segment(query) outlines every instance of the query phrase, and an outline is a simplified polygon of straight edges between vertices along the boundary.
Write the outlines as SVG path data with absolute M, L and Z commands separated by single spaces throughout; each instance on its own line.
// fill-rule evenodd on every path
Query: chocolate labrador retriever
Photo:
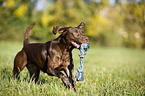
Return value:
M 54 26 L 53 29 L 53 34 L 55 34 L 58 32 L 60 32 L 61 33 L 59 37 L 54 40 L 46 42 L 47 43 L 29 43 L 29 34 L 31 29 L 33 28 L 34 24 L 30 26 L 26 29 L 26 31 L 24 39 L 24 43 L 23 47 L 21 51 L 16 54 L 14 61 L 14 66 L 13 73 L 15 78 L 17 78 L 19 74 L 24 68 L 26 66 L 29 71 L 31 80 L 33 80 L 36 82 L 38 81 L 40 70 L 49 75 L 54 76 L 60 77 L 66 87 L 69 88 L 73 88 L 75 91 L 75 83 L 74 78 L 72 73 L 74 67 L 72 55 L 72 50 L 75 48 L 79 49 L 81 44 L 89 42 L 89 38 L 85 36 L 84 35 L 84 31 L 81 29 L 86 26 L 85 25 L 82 21 L 78 27 Z M 60 71 L 64 71 L 66 75 L 65 75 Z

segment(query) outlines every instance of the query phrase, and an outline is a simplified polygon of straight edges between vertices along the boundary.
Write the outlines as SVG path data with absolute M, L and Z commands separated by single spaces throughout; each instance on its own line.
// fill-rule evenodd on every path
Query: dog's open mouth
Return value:
M 71 42 L 73 46 L 79 49 L 80 47 L 80 45 L 75 42 L 71 41 L 73 42 Z

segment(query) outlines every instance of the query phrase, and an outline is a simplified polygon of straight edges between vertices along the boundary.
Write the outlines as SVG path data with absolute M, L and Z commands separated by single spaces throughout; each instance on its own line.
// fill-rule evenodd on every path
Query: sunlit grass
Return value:
M 79 96 L 86 95 L 84 96 L 91 95 L 93 96 L 98 95 L 134 95 L 138 96 L 141 95 L 145 95 L 145 50 L 140 50 L 121 48 L 114 48 L 94 47 L 94 46 L 88 51 L 86 56 L 84 59 L 84 79 L 86 79 L 82 82 L 76 82 L 76 86 L 77 90 L 76 94 L 73 90 L 67 90 L 63 85 L 61 81 L 61 80 L 56 77 L 52 77 L 47 75 L 42 72 L 41 72 L 39 80 L 37 84 L 34 83 L 29 81 L 29 74 L 26 68 L 21 72 L 19 81 L 12 78 L 13 61 L 16 53 L 21 50 L 22 44 L 23 43 L 9 42 L 1 42 L 0 45 L 0 82 L 0 96 L 19 95 L 39 96 L 44 95 L 55 95 L 53 96 L 58 95 L 64 96 L 65 95 L 67 96 L 72 95 L 76 96 L 77 95 L 81 95 Z M 79 67 L 79 55 L 78 57 L 79 51 L 74 49 L 73 54 L 74 62 L 75 66 L 73 75 L 74 73 L 74 76 L 76 72 L 76 68 Z

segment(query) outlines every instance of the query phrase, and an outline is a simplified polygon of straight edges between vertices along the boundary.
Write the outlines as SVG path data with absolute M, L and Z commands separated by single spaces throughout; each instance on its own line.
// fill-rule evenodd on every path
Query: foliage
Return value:
M 132 47 L 134 46 L 138 48 L 140 48 L 144 47 L 145 35 L 144 36 L 145 32 L 145 27 L 144 29 L 145 23 L 145 19 L 143 14 L 145 14 L 145 10 L 144 12 L 145 6 L 144 7 L 145 3 L 145 2 L 144 2 L 140 4 L 139 4 L 135 2 L 134 2 L 130 4 L 128 4 L 125 6 L 124 6 L 123 10 L 125 14 L 126 15 L 123 23 L 124 25 L 124 30 L 127 31 L 127 37 L 129 38 L 125 39 L 125 42 L 124 42 L 126 46 L 132 46 Z
M 141 1 L 143 2 L 137 2 L 133 0 L 130 1 L 125 3 L 126 0 L 122 0 L 121 4 L 120 1 L 116 0 L 116 4 L 112 7 L 109 3 L 109 0 L 101 0 L 97 3 L 92 0 L 43 0 L 43 1 L 47 6 L 42 10 L 36 10 L 37 0 L 2 0 L 0 4 L 1 4 L 0 11 L 0 40 L 4 40 L 2 41 L 9 40 L 23 40 L 23 35 L 27 26 L 28 26 L 34 22 L 36 23 L 36 25 L 33 30 L 31 35 L 31 39 L 35 40 L 44 41 L 51 40 L 57 37 L 52 34 L 52 27 L 55 26 L 76 26 L 82 21 L 86 23 L 86 27 L 84 30 L 86 31 L 86 35 L 90 37 L 90 41 L 95 43 L 99 45 L 115 47 L 124 47 L 141 48 L 145 48 L 145 20 L 144 16 L 145 12 L 145 1 L 143 0 Z
M 0 95 L 3 96 L 17 96 L 21 95 L 30 96 L 47 96 L 51 95 L 60 96 L 73 96 L 92 95 L 90 96 L 101 95 L 126 95 L 141 96 L 145 95 L 144 91 L 145 87 L 144 83 L 145 77 L 145 58 L 144 60 L 145 54 L 145 50 L 125 49 L 108 48 L 98 47 L 93 47 L 93 45 L 89 51 L 88 51 L 86 56 L 84 60 L 84 82 L 76 82 L 77 93 L 72 90 L 67 90 L 62 83 L 62 82 L 59 78 L 48 76 L 48 75 L 41 72 L 39 80 L 37 84 L 34 83 L 29 81 L 29 74 L 27 69 L 25 68 L 20 74 L 20 80 L 15 80 L 12 75 L 13 64 L 13 60 L 15 55 L 21 48 L 23 44 L 22 43 L 10 42 L 1 42 L 0 45 L 0 78 Z M 73 75 L 74 74 L 78 71 L 75 69 L 79 67 L 79 57 L 78 55 L 79 51 L 74 49 L 73 53 L 74 63 L 75 66 Z

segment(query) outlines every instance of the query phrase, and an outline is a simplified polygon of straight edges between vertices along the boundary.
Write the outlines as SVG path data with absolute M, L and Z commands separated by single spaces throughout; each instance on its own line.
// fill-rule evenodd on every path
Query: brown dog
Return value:
M 81 28 L 85 27 L 85 25 L 82 21 L 78 27 L 72 27 L 58 26 L 54 26 L 53 29 L 53 33 L 55 34 L 58 32 L 62 33 L 61 34 L 59 37 L 52 41 L 49 41 L 45 43 L 29 43 L 29 34 L 31 29 L 33 28 L 34 24 L 28 27 L 26 30 L 24 41 L 24 46 L 20 52 L 18 52 L 15 58 L 14 62 L 14 66 L 13 73 L 15 78 L 17 78 L 19 73 L 23 70 L 25 66 L 26 66 L 30 73 L 30 78 L 36 82 L 38 81 L 40 70 L 49 75 L 54 76 L 60 77 L 66 87 L 69 88 L 73 88 L 75 91 L 75 83 L 74 78 L 72 74 L 74 65 L 73 64 L 72 51 L 74 48 L 78 48 L 79 50 L 79 46 L 83 43 L 87 43 L 89 40 L 89 38 L 85 36 L 84 37 L 84 32 Z M 64 71 L 66 75 L 65 75 L 60 71 Z

